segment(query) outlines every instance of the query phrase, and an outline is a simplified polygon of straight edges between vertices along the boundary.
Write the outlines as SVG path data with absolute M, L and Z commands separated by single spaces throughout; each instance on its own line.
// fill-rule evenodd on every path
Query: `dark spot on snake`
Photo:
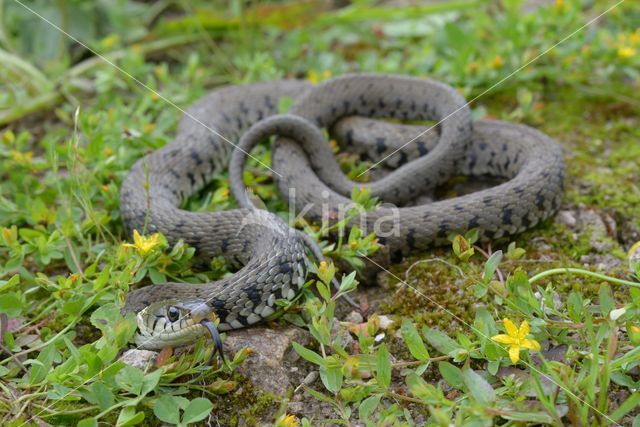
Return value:
M 359 98 L 358 98 L 360 102 L 361 106 L 363 106 L 363 107 L 367 105 L 367 103 L 365 99 L 362 95 L 359 95 Z
M 345 133 L 345 137 L 346 143 L 347 145 L 352 146 L 353 144 L 353 131 L 352 129 L 348 129 Z
M 415 233 L 415 229 L 413 228 L 409 228 L 409 229 L 406 236 L 406 242 L 410 249 L 415 249 L 415 239 L 414 235 Z
M 448 236 L 449 230 L 447 224 L 443 224 L 445 223 L 438 225 L 438 231 L 437 236 L 441 238 L 444 238 Z
M 263 119 L 264 118 L 264 114 L 262 110 L 258 110 L 256 113 L 257 117 L 258 122 L 259 121 Z
M 292 270 L 291 265 L 287 262 L 283 262 L 285 263 L 281 263 L 279 267 L 279 271 L 284 274 L 287 274 L 291 272 Z
M 455 211 L 460 212 L 464 210 L 464 208 L 462 206 L 458 205 L 454 205 L 453 208 Z
M 403 102 L 403 100 L 401 99 L 396 99 L 395 106 L 396 109 L 399 109 L 401 106 Z
M 425 145 L 424 142 L 420 141 L 417 142 L 417 147 L 419 155 L 422 156 L 426 155 L 428 152 L 428 150 Z
M 416 110 L 416 106 L 415 101 L 412 100 L 410 106 L 410 110 L 413 112 L 417 111 Z
M 511 225 L 512 223 L 512 219 L 513 209 L 509 208 L 505 208 L 503 211 L 502 216 L 502 220 L 504 224 L 508 224 Z
M 402 165 L 406 163 L 407 163 L 408 158 L 407 157 L 407 153 L 405 152 L 401 152 L 400 154 L 400 158 L 398 164 L 398 165 Z
M 483 142 L 482 142 L 478 144 L 479 149 L 482 151 L 484 151 L 487 147 L 488 146 L 487 143 Z
M 475 216 L 468 222 L 467 227 L 468 229 L 472 229 L 478 227 L 479 225 L 479 220 L 478 216 Z
M 384 102 L 382 98 L 379 98 L 378 103 L 379 108 L 383 109 L 386 108 L 386 104 Z
M 502 146 L 502 151 L 505 152 L 508 150 L 508 144 L 504 143 Z
M 536 194 L 536 205 L 540 210 L 544 210 L 544 204 L 546 199 L 542 193 L 542 190 Z
M 181 176 L 173 169 L 169 169 L 168 172 L 177 179 Z
M 268 96 L 265 96 L 265 105 L 271 110 L 275 110 L 275 105 L 274 105 L 272 100 L 270 96 L 266 95 Z
M 194 174 L 190 172 L 187 172 L 187 176 L 190 181 L 190 184 L 193 186 L 195 186 L 195 182 L 196 183 Z
M 383 137 L 380 137 L 376 138 L 376 147 L 377 154 L 382 154 L 386 149 L 385 138 Z
M 191 149 L 190 152 L 190 157 L 195 161 L 197 165 L 201 165 L 203 163 L 202 159 L 199 154 L 195 149 Z
M 474 153 L 470 153 L 469 156 L 469 161 L 468 166 L 470 170 L 472 170 L 474 169 L 476 164 L 477 164 L 477 155 Z
M 254 286 L 252 285 L 245 288 L 243 288 L 243 290 L 247 295 L 248 299 L 257 305 L 261 302 L 261 296 L 259 290 Z

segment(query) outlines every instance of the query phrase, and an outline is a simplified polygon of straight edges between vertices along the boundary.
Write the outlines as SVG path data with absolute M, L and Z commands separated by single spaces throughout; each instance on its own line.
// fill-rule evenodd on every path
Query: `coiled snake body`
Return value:
M 242 170 L 249 150 L 270 135 L 278 135 L 272 151 L 272 164 L 282 196 L 296 195 L 288 201 L 309 219 L 318 220 L 349 205 L 352 188 L 366 186 L 385 203 L 372 212 L 363 213 L 359 222 L 368 232 L 377 231 L 382 244 L 396 257 L 447 241 L 449 233 L 478 227 L 486 238 L 495 238 L 525 230 L 551 215 L 559 206 L 565 169 L 559 144 L 530 127 L 495 121 L 472 121 L 464 99 L 454 89 L 433 81 L 397 76 L 364 74 L 340 77 L 313 87 L 302 81 L 284 81 L 218 89 L 193 105 L 180 123 L 175 141 L 139 160 L 123 182 L 120 207 L 127 228 L 141 230 L 148 220 L 148 232 L 162 231 L 171 244 L 182 238 L 204 257 L 222 256 L 242 269 L 230 277 L 214 282 L 194 285 L 173 283 L 145 287 L 128 293 L 124 310 L 138 313 L 139 333 L 135 341 L 145 349 L 188 343 L 211 327 L 206 320 L 217 317 L 222 331 L 251 325 L 274 313 L 276 298 L 293 299 L 306 278 L 308 239 L 270 212 L 254 208 L 242 184 Z M 225 170 L 228 163 L 232 191 L 242 208 L 220 212 L 190 212 L 179 208 L 185 198 L 202 188 L 212 176 Z M 362 158 L 381 159 L 388 173 L 370 184 L 354 183 L 343 174 L 321 129 L 326 127 L 349 149 L 360 153 Z M 460 197 L 411 206 L 417 197 L 456 175 L 480 176 L 489 175 L 506 179 L 502 184 Z M 375 118 L 439 121 L 433 129 L 372 120 Z M 284 96 L 295 98 L 288 115 L 277 115 L 278 99 Z M 320 255 L 317 247 L 310 245 L 315 257 Z

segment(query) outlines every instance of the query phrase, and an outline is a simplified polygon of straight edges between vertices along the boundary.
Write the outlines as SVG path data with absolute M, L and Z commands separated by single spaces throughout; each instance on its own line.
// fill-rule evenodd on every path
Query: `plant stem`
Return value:
M 529 279 L 529 283 L 533 283 L 543 278 L 554 275 L 561 274 L 572 274 L 588 276 L 614 283 L 633 287 L 640 288 L 640 283 L 615 278 L 587 270 L 576 268 L 563 267 L 544 271 L 535 275 Z

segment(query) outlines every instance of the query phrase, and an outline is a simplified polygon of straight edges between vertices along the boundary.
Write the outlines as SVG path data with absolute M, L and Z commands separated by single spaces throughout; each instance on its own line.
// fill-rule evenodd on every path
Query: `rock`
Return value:
M 149 365 L 153 364 L 158 354 L 157 352 L 153 351 L 137 349 L 129 349 L 124 353 L 120 356 L 119 360 L 130 366 L 143 370 L 145 370 Z
M 385 330 L 390 328 L 395 322 L 394 320 L 389 317 L 385 315 L 381 315 L 378 317 L 379 321 L 379 325 L 380 329 Z
M 602 218 L 595 210 L 587 209 L 579 212 L 578 220 L 579 228 L 585 232 L 591 232 L 589 244 L 594 251 L 601 253 L 609 252 L 612 248 L 612 244 L 607 239 L 611 225 L 608 226 Z
M 292 326 L 287 326 L 274 329 L 258 327 L 235 331 L 228 333 L 224 346 L 227 357 L 232 358 L 236 352 L 244 348 L 250 348 L 253 352 L 237 371 L 251 380 L 256 387 L 279 396 L 284 396 L 288 388 L 296 385 L 290 377 L 293 372 L 290 367 L 299 357 L 292 347 L 292 343 L 296 342 L 302 345 L 307 345 L 310 341 L 310 335 L 302 329 Z
M 573 211 L 569 210 L 563 210 L 558 212 L 555 218 L 555 221 L 560 224 L 564 225 L 570 228 L 574 228 L 577 224 L 577 220 Z
M 592 254 L 581 256 L 579 260 L 583 265 L 595 266 L 597 270 L 604 271 L 610 271 L 622 265 L 623 262 L 615 256 L 607 254 L 604 255 Z
M 358 324 L 364 322 L 364 320 L 361 314 L 356 311 L 352 311 L 345 317 L 344 321 Z

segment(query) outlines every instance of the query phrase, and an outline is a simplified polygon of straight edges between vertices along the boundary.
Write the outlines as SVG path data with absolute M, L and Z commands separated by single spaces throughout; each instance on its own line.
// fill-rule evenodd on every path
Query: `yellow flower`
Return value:
M 327 270 L 327 262 L 325 261 L 321 261 L 319 266 L 321 270 Z
M 526 337 L 529 333 L 530 327 L 527 321 L 523 321 L 519 329 L 515 325 L 511 320 L 504 318 L 504 326 L 507 334 L 501 334 L 493 336 L 491 339 L 496 342 L 501 344 L 505 344 L 509 346 L 508 352 L 511 360 L 514 364 L 518 362 L 521 348 L 530 349 L 536 351 L 540 351 L 540 344 L 534 340 L 526 339 Z
M 299 425 L 298 421 L 294 415 L 289 415 L 285 414 L 280 417 L 279 418 L 276 423 L 276 427 L 298 427 Z
M 321 81 L 326 80 L 330 78 L 332 74 L 330 70 L 325 70 L 320 73 L 314 70 L 310 70 L 308 73 L 308 79 L 313 85 L 317 84 Z
M 640 45 L 640 29 L 637 30 L 629 35 L 629 40 L 632 46 Z
M 137 230 L 134 230 L 133 234 L 134 242 L 133 244 L 125 243 L 122 245 L 125 247 L 131 247 L 135 248 L 138 253 L 142 255 L 145 255 L 152 251 L 154 248 L 160 244 L 160 233 L 155 233 L 150 236 L 141 236 Z
M 631 47 L 622 46 L 624 47 L 619 47 L 617 52 L 619 57 L 623 59 L 628 59 L 632 57 L 636 54 L 636 50 Z
M 504 64 L 504 62 L 503 58 L 499 55 L 498 55 L 493 59 L 491 64 L 493 68 L 497 69 L 502 67 Z

